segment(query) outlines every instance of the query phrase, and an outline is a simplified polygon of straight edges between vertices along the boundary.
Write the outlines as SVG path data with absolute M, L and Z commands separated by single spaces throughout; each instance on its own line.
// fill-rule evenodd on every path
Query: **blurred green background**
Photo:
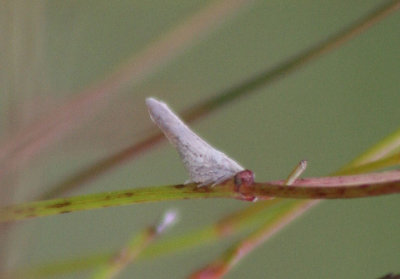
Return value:
M 204 17 L 201 22 L 211 22 L 204 30 L 193 29 L 177 37 L 186 39 L 185 46 L 173 51 L 166 60 L 156 56 L 147 70 L 145 65 L 132 75 L 132 80 L 98 103 L 102 107 L 84 121 L 74 120 L 68 132 L 60 135 L 32 156 L 29 152 L 18 160 L 33 157 L 16 170 L 6 182 L 11 183 L 15 202 L 31 199 L 57 183 L 99 160 L 139 141 L 157 129 L 149 119 L 144 103 L 145 96 L 154 96 L 164 100 L 177 112 L 217 95 L 262 71 L 271 68 L 332 35 L 388 1 L 173 1 L 3 1 L 1 5 L 0 129 L 3 143 L 36 121 L 46 118 L 86 89 L 107 77 L 130 59 L 140 59 L 148 49 L 156 45 L 173 30 L 186 26 L 191 19 L 203 11 L 220 14 L 216 20 Z M 256 173 L 256 180 L 263 181 L 285 178 L 299 160 L 306 159 L 310 162 L 305 176 L 324 176 L 334 171 L 398 128 L 400 121 L 400 15 L 398 11 L 340 47 L 268 86 L 259 89 L 219 109 L 191 125 L 204 138 Z M 240 263 L 226 278 L 376 278 L 391 272 L 400 272 L 400 197 L 396 195 L 356 200 L 323 202 L 290 225 Z M 234 200 L 195 200 L 138 205 L 67 214 L 21 222 L 14 229 L 6 248 L 8 265 L 25 266 L 66 259 L 104 251 L 114 251 L 126 242 L 132 234 L 156 220 L 168 208 L 178 208 L 182 220 L 168 234 L 179 234 L 216 221 L 222 217 L 249 204 Z M 71 194 L 76 195 L 155 185 L 182 183 L 188 177 L 174 149 L 165 142 L 150 151 L 100 177 Z M 233 237 L 174 255 L 136 263 L 123 272 L 121 278 L 183 278 L 216 257 L 239 238 Z M 56 278 L 88 278 L 90 270 Z

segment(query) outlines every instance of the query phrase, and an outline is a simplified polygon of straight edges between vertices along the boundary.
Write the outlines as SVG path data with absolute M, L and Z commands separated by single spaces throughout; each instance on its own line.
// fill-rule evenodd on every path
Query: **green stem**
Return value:
M 400 171 L 388 171 L 388 172 L 364 174 L 360 175 L 300 179 L 292 185 L 285 185 L 286 180 L 262 183 L 255 183 L 249 187 L 236 186 L 234 178 L 222 184 L 214 186 L 199 187 L 195 184 L 151 187 L 107 193 L 96 194 L 28 203 L 0 208 L 0 222 L 4 222 L 36 217 L 67 213 L 77 211 L 95 209 L 113 206 L 118 206 L 141 203 L 188 199 L 221 198 L 229 198 L 244 199 L 248 196 L 256 197 L 262 200 L 272 197 L 302 199 L 342 199 L 366 197 L 400 193 Z
M 0 208 L 0 222 L 44 216 L 67 213 L 77 211 L 96 209 L 114 206 L 118 206 L 141 203 L 184 199 L 215 198 L 227 197 L 231 195 L 229 190 L 224 187 L 217 187 L 211 188 L 201 187 L 191 184 L 189 185 L 181 185 L 167 186 L 149 187 L 138 189 L 105 193 L 86 195 L 74 197 L 49 200 L 28 203 L 2 208 Z
M 361 155 L 356 158 L 340 170 L 341 171 L 349 169 L 354 168 L 370 163 L 374 163 L 374 162 L 385 158 L 392 153 L 399 150 L 400 140 L 400 129 L 399 129 L 393 133 L 370 148 L 365 152 Z M 395 4 L 398 8 L 400 4 L 400 1 L 395 1 L 399 3 Z

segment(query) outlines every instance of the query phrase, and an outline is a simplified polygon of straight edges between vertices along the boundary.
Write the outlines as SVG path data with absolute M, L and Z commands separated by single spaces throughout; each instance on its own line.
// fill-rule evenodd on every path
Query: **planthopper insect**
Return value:
M 248 172 L 242 166 L 222 152 L 216 149 L 210 145 L 193 132 L 166 104 L 154 98 L 146 98 L 146 103 L 152 120 L 162 131 L 171 143 L 177 150 L 182 160 L 185 167 L 189 173 L 190 179 L 185 183 L 197 183 L 201 186 L 212 184 L 213 185 L 218 184 L 230 178 L 243 171 Z

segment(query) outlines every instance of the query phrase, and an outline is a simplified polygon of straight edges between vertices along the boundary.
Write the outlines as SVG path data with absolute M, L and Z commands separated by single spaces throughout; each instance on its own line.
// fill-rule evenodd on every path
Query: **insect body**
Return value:
M 164 103 L 153 98 L 147 98 L 146 103 L 148 107 L 151 119 L 155 122 L 178 152 L 183 162 L 185 167 L 189 173 L 190 179 L 185 183 L 197 183 L 201 186 L 220 183 L 234 176 L 245 169 L 225 154 L 211 146 L 197 135 Z

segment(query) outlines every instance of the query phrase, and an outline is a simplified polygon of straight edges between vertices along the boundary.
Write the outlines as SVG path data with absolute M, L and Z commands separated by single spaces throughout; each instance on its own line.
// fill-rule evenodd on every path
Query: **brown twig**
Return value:
M 171 200 L 215 198 L 231 198 L 249 201 L 255 201 L 254 197 L 263 200 L 273 197 L 299 199 L 344 199 L 368 197 L 400 193 L 400 171 L 389 171 L 385 172 L 348 176 L 298 179 L 291 186 L 285 185 L 286 180 L 263 183 L 238 183 L 237 177 L 242 173 L 237 174 L 234 178 L 213 187 L 209 186 L 199 187 L 195 184 L 149 187 L 124 191 L 88 195 L 75 197 L 34 202 L 0 208 L 0 222 L 6 222 L 16 220 L 87 210 L 141 203 L 156 202 Z

